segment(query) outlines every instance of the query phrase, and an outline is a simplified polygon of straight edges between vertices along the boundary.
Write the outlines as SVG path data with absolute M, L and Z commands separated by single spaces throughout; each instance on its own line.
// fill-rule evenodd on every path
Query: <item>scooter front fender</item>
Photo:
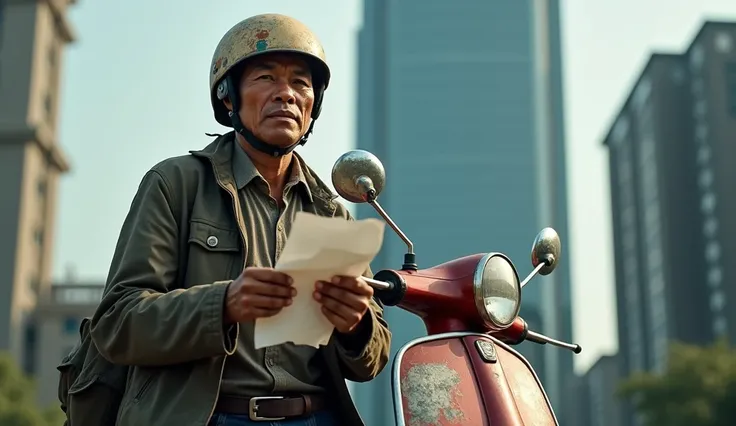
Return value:
M 485 334 L 469 333 L 447 333 L 415 339 L 403 346 L 396 355 L 392 368 L 392 386 L 396 424 L 402 426 L 558 426 L 556 418 L 542 385 L 528 361 L 519 353 L 500 341 Z

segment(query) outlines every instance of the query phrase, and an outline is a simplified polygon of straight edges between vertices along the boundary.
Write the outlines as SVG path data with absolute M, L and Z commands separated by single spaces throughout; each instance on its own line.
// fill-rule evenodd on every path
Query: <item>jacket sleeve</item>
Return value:
M 167 178 L 154 168 L 144 176 L 122 227 L 111 265 L 103 297 L 91 321 L 91 335 L 100 353 L 112 363 L 125 365 L 155 366 L 176 364 L 214 356 L 234 353 L 238 332 L 237 325 L 224 327 L 224 302 L 229 281 L 200 285 L 185 289 L 175 288 L 179 266 L 180 232 L 172 206 L 176 205 Z
M 356 382 L 365 382 L 374 379 L 387 365 L 389 358 L 391 342 L 391 333 L 387 324 L 383 317 L 383 312 L 379 304 L 372 300 L 369 308 L 354 334 L 348 335 L 338 334 L 336 343 L 343 373 L 345 379 Z

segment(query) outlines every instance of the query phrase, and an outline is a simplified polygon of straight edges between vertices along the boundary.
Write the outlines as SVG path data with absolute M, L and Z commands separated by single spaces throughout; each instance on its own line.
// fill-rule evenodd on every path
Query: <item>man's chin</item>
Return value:
M 298 142 L 300 138 L 298 134 L 293 132 L 287 131 L 275 131 L 273 132 L 269 132 L 260 136 L 261 135 L 256 135 L 260 139 L 265 142 L 269 144 L 283 148 L 291 146 Z

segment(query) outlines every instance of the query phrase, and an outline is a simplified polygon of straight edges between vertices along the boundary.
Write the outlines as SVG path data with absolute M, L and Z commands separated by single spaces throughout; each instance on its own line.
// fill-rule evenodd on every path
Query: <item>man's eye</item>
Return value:
M 296 81 L 295 79 L 295 83 L 300 85 L 308 87 L 309 85 L 310 84 L 306 81 L 301 79 L 297 79 Z
M 258 80 L 264 79 L 268 80 L 272 80 L 274 78 L 270 75 L 262 75 L 256 78 Z

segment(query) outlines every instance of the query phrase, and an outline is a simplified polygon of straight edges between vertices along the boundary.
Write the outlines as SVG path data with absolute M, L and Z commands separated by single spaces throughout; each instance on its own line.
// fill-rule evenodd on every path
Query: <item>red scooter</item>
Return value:
M 548 275 L 555 269 L 561 250 L 560 238 L 553 228 L 543 228 L 534 241 L 531 255 L 533 271 L 522 281 L 511 260 L 501 252 L 470 255 L 427 269 L 418 269 L 412 243 L 377 202 L 377 198 L 385 184 L 385 170 L 379 159 L 367 151 L 354 150 L 341 155 L 332 169 L 333 186 L 342 197 L 354 203 L 369 203 L 408 246 L 401 270 L 381 270 L 368 282 L 374 287 L 376 296 L 387 306 L 397 306 L 422 318 L 429 335 L 408 342 L 398 352 L 392 365 L 392 388 L 396 424 L 416 426 L 557 426 L 558 422 L 542 385 L 529 362 L 510 346 L 527 340 L 542 344 L 550 344 L 580 353 L 581 346 L 561 342 L 531 331 L 519 315 L 522 288 L 537 274 Z

